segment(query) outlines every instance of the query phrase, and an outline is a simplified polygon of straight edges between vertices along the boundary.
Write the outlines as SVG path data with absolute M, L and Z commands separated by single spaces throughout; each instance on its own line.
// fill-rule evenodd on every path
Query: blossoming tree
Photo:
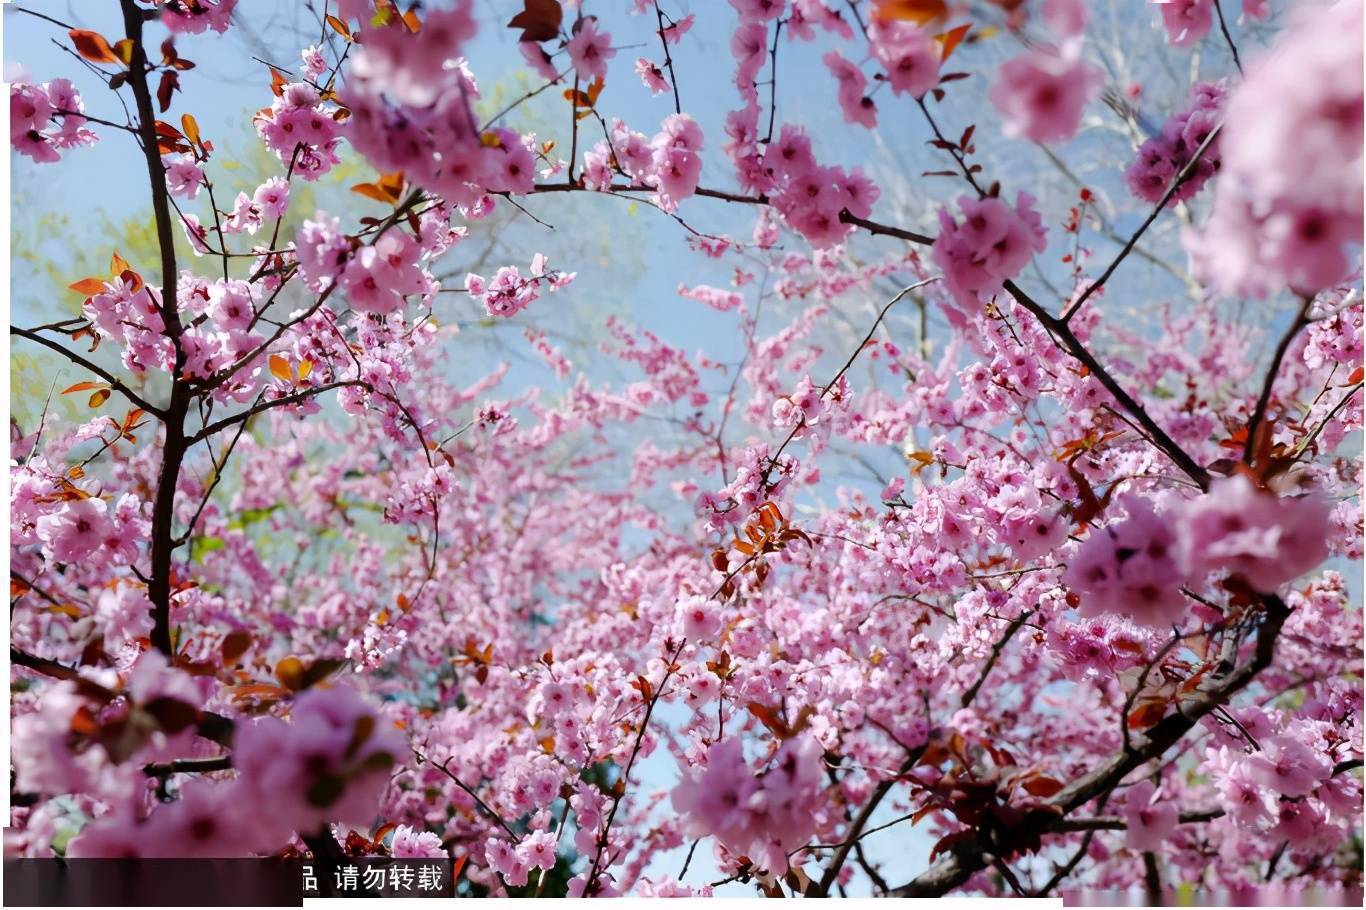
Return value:
M 68 318 L 10 333 L 63 358 L 91 419 L 16 427 L 11 462 L 12 801 L 7 856 L 451 856 L 469 894 L 703 894 L 730 882 L 778 894 L 1054 894 L 1066 889 L 1360 888 L 1361 592 L 1341 572 L 1361 560 L 1362 3 L 1173 0 L 1132 11 L 1133 27 L 1165 31 L 1170 67 L 1194 73 L 1175 108 L 1155 110 L 1088 38 L 1095 6 L 1075 0 L 729 0 L 682 15 L 671 0 L 527 0 L 491 19 L 485 4 L 339 0 L 317 9 L 319 39 L 295 61 L 268 61 L 254 129 L 279 166 L 260 186 L 239 186 L 195 118 L 196 64 L 235 23 L 234 0 L 120 0 L 122 31 L 106 35 L 30 8 L 78 62 L 10 87 L 13 150 L 43 164 L 131 142 L 143 161 L 158 254 L 73 283 Z M 645 377 L 630 384 L 592 383 L 543 335 L 528 336 L 562 389 L 503 394 L 504 369 L 462 389 L 446 369 L 464 341 L 447 308 L 524 319 L 577 277 L 533 248 L 490 275 L 437 278 L 478 221 L 499 209 L 546 211 L 571 194 L 600 194 L 656 209 L 657 227 L 734 270 L 731 287 L 681 283 L 682 305 L 729 314 L 745 355 L 732 365 L 612 319 L 600 351 Z M 923 122 L 939 170 L 908 181 L 933 217 L 901 217 L 859 165 L 888 117 Z M 1005 158 L 1041 147 L 1064 174 L 1099 120 L 1127 136 L 1123 157 L 1081 179 L 1057 219 L 1030 182 L 980 164 L 979 142 Z M 466 54 L 480 30 L 507 24 L 537 82 L 502 110 L 488 111 Z M 727 37 L 734 89 L 721 110 L 692 113 L 682 50 L 695 26 Z M 776 101 L 778 83 L 807 63 L 847 129 L 832 146 Z M 365 211 L 296 211 L 290 197 L 348 157 L 366 162 Z M 1116 292 L 1145 261 L 1179 277 L 1189 297 L 1120 311 Z M 835 465 L 889 449 L 905 456 L 874 496 L 821 477 Z M 840 351 L 822 321 L 840 301 L 891 288 Z M 604 87 L 634 82 L 657 98 L 649 124 L 614 117 Z M 517 119 L 535 98 L 564 98 L 553 137 L 520 132 Z M 930 834 L 927 864 L 875 846 Z M 82 100 L 98 90 L 122 102 L 123 117 L 95 117 Z M 1148 249 L 1155 232 L 1176 223 L 1184 251 Z M 693 227 L 702 212 L 733 219 L 729 235 Z M 980 117 L 960 103 L 972 83 L 987 87 Z

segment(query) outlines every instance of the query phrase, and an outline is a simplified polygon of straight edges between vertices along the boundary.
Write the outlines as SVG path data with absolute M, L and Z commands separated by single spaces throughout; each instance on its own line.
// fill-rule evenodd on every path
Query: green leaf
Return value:
M 202 562 L 204 557 L 209 553 L 225 548 L 225 542 L 220 538 L 215 536 L 195 537 L 191 543 L 191 559 L 196 562 Z

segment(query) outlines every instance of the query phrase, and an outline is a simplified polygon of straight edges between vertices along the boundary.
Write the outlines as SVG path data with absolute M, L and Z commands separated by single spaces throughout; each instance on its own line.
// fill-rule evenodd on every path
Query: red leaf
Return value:
M 78 53 L 85 59 L 99 63 L 122 63 L 118 55 L 103 36 L 94 31 L 81 29 L 73 29 L 69 33 Z
M 935 40 L 941 43 L 942 52 L 941 61 L 946 61 L 967 34 L 971 27 L 971 22 L 957 27 L 947 32 L 935 36 Z
M 523 29 L 519 41 L 524 42 L 539 42 L 551 40 L 557 37 L 563 17 L 563 11 L 558 0 L 524 0 L 524 9 L 509 21 L 508 28 Z
M 105 282 L 101 279 L 90 277 L 81 280 L 70 285 L 69 288 L 88 297 L 91 297 L 104 292 L 105 288 Z
M 157 91 L 157 96 L 160 112 L 164 112 L 169 108 L 173 92 L 179 88 L 178 72 L 171 70 L 163 72 Z
M 1145 729 L 1158 723 L 1166 713 L 1166 702 L 1160 701 L 1151 701 L 1144 704 L 1132 711 L 1128 718 L 1128 726 L 1132 729 Z
M 234 631 L 224 637 L 221 647 L 222 661 L 225 667 L 231 667 L 236 665 L 242 656 L 250 647 L 254 641 L 249 633 L 241 631 Z
M 89 381 L 84 381 L 75 384 L 66 389 L 61 393 L 64 395 L 75 392 L 107 389 L 110 387 L 106 384 Z
M 873 15 L 875 19 L 883 21 L 898 20 L 908 20 L 918 24 L 922 24 L 944 18 L 948 13 L 948 6 L 945 0 L 877 0 Z
M 1023 785 L 1025 790 L 1035 796 L 1047 798 L 1055 795 L 1063 789 L 1063 784 L 1055 779 L 1044 775 L 1040 775 L 1026 780 Z

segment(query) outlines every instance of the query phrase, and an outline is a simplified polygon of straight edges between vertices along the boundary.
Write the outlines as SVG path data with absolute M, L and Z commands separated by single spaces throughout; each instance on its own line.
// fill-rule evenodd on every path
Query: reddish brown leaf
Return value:
M 1063 789 L 1063 784 L 1055 779 L 1044 775 L 1028 778 L 1023 784 L 1024 789 L 1033 795 L 1043 798 L 1047 798 L 1055 795 Z
M 105 288 L 105 282 L 98 278 L 90 277 L 81 280 L 69 285 L 69 288 L 88 297 L 94 296 L 104 292 Z
M 507 27 L 522 30 L 519 41 L 524 42 L 539 42 L 551 40 L 557 37 L 563 18 L 563 10 L 558 0 L 524 0 L 524 9 L 510 20 Z
M 326 20 L 331 28 L 340 35 L 349 40 L 353 37 L 347 23 L 334 15 L 327 15 Z
M 170 105 L 173 92 L 179 89 L 179 77 L 176 71 L 171 70 L 163 72 L 157 91 L 157 96 L 160 112 L 166 112 Z
M 971 29 L 971 24 L 969 23 L 954 28 L 944 33 L 935 36 L 935 40 L 941 45 L 941 61 L 946 61 Z M 960 142 L 960 146 L 966 144 Z
M 945 18 L 949 11 L 945 0 L 876 0 L 873 17 L 882 21 L 905 20 L 922 24 Z
M 84 381 L 73 385 L 63 391 L 63 395 L 81 391 L 86 391 L 110 388 L 107 384 L 88 381 Z
M 252 636 L 248 633 L 243 631 L 234 631 L 225 636 L 221 645 L 222 664 L 226 667 L 234 667 L 243 655 L 251 646 L 253 642 Z
M 69 33 L 77 51 L 83 58 L 98 63 L 121 63 L 120 58 L 104 37 L 98 33 L 90 30 L 80 29 L 73 29 Z
M 1130 729 L 1146 729 L 1159 722 L 1166 713 L 1166 701 L 1157 700 L 1144 703 L 1131 712 L 1127 720 Z

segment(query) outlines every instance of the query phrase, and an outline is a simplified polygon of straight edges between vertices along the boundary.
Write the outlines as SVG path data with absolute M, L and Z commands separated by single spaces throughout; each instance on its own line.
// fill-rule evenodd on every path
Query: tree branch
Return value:
M 369 389 L 369 384 L 362 380 L 357 379 L 338 381 L 310 388 L 275 399 L 264 401 L 242 412 L 226 417 L 204 427 L 188 438 L 188 443 L 192 445 L 202 441 L 236 424 L 244 422 L 256 415 L 275 408 L 299 403 L 324 392 L 347 386 L 359 386 Z
M 1281 338 L 1274 352 L 1271 364 L 1264 379 L 1263 386 L 1248 426 L 1243 452 L 1243 462 L 1250 464 L 1257 447 L 1257 440 L 1283 359 L 1293 339 L 1307 323 L 1308 313 L 1313 301 L 1313 295 L 1304 295 L 1301 306 L 1291 324 Z
M 48 348 L 60 354 L 68 360 L 94 374 L 109 384 L 112 390 L 117 392 L 139 408 L 161 419 L 165 420 L 165 410 L 149 402 L 103 368 L 79 354 L 48 338 L 34 331 L 10 325 L 10 333 Z
M 1225 676 L 1213 678 L 1173 713 L 1162 719 L 1132 745 L 1121 749 L 1093 770 L 1067 786 L 1049 801 L 1060 813 L 1058 817 L 1034 823 L 1029 833 L 1041 834 L 1056 831 L 1070 813 L 1095 798 L 1108 793 L 1136 768 L 1159 756 L 1176 743 L 1204 717 L 1243 688 L 1271 663 L 1279 633 L 1291 611 L 1277 595 L 1265 595 L 1263 599 L 1264 613 L 1252 660 Z M 953 848 L 950 853 L 921 875 L 892 892 L 898 897 L 921 897 L 940 896 L 962 885 L 975 873 L 990 864 L 992 846 L 982 834 Z
M 150 549 L 151 571 L 148 588 L 153 626 L 151 637 L 152 645 L 168 657 L 173 653 L 170 612 L 174 509 L 177 485 L 186 449 L 184 421 L 189 409 L 189 391 L 180 378 L 186 360 L 181 341 L 182 328 L 177 297 L 177 270 L 172 221 L 164 169 L 159 150 L 155 113 L 147 80 L 150 67 L 143 42 L 143 15 L 135 0 L 120 0 L 126 34 L 132 46 L 127 79 L 134 96 L 138 115 L 137 124 L 149 180 L 162 269 L 160 308 L 166 335 L 171 339 L 175 350 L 170 401 L 162 415 L 165 431 L 161 465 L 153 506 Z
M 1003 286 L 1017 301 L 1035 316 L 1074 358 L 1082 362 L 1120 404 L 1150 435 L 1155 445 L 1162 451 L 1203 490 L 1207 489 L 1209 480 L 1208 472 L 1198 464 L 1149 416 L 1144 408 L 1131 396 L 1073 333 L 1065 320 L 1053 316 L 1012 281 L 1007 280 Z

